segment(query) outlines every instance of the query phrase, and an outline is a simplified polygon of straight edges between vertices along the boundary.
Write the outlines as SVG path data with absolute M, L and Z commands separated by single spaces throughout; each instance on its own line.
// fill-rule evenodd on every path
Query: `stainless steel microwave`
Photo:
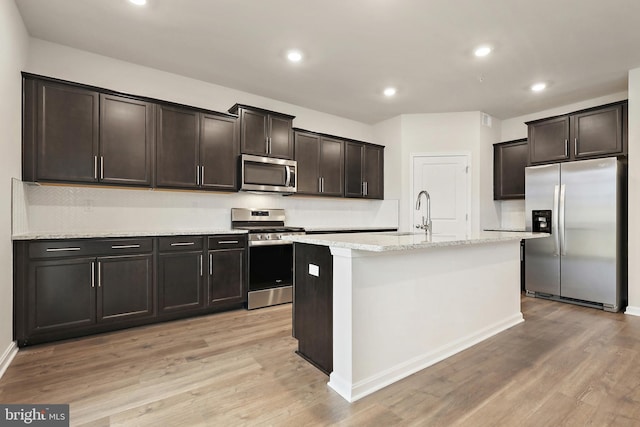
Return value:
M 295 193 L 297 189 L 296 173 L 297 165 L 297 161 L 243 154 L 240 161 L 241 177 L 241 181 L 240 190 L 247 191 L 256 191 L 286 193 Z

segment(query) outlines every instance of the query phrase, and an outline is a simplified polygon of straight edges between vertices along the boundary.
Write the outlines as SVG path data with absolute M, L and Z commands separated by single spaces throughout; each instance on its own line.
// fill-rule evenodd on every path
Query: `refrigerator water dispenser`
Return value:
M 552 210 L 532 210 L 532 232 L 540 232 L 551 233 L 551 218 Z

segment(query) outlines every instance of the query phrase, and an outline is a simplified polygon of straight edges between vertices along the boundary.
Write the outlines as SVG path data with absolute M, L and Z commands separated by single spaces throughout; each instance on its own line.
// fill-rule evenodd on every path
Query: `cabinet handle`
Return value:
M 239 242 L 236 240 L 231 240 L 227 241 L 218 241 L 218 244 L 236 244 Z
M 139 244 L 133 244 L 131 245 L 112 245 L 111 248 L 114 249 L 125 249 L 136 248 L 140 248 L 141 245 Z
M 201 166 L 201 174 L 200 185 L 204 185 L 205 169 L 205 167 L 203 166 Z
M 577 156 L 577 138 L 574 138 L 574 156 Z
M 196 185 L 199 186 L 200 184 L 200 168 L 198 165 L 196 168 Z
M 324 193 L 324 177 L 321 177 L 320 180 L 320 192 L 323 193 Z
M 98 179 L 97 172 L 98 164 L 97 166 L 98 161 L 98 157 L 96 156 L 94 156 L 94 179 Z
M 100 156 L 100 179 L 104 179 L 104 160 L 103 156 Z
M 212 259 L 212 255 L 210 252 L 209 257 L 209 275 L 212 276 L 213 274 Z
M 101 263 L 102 262 L 98 261 L 97 266 L 98 267 L 97 269 L 98 287 L 101 287 Z
M 568 146 L 569 144 L 568 139 L 565 139 L 565 147 L 564 156 L 567 157 L 568 157 Z
M 320 176 L 318 179 L 318 190 L 321 194 L 322 190 L 322 179 Z
M 91 263 L 91 287 L 94 288 L 95 288 L 95 263 L 93 260 Z
M 79 247 L 67 247 L 65 248 L 48 248 L 47 247 L 46 252 L 57 252 L 74 251 L 78 251 L 82 249 Z
M 171 246 L 191 246 L 195 244 L 195 242 L 178 242 L 174 243 L 171 243 Z
M 200 277 L 201 276 L 203 276 L 203 255 L 200 255 L 199 260 Z
M 266 154 L 269 154 L 269 137 L 267 137 L 269 136 L 265 137 L 265 148 Z

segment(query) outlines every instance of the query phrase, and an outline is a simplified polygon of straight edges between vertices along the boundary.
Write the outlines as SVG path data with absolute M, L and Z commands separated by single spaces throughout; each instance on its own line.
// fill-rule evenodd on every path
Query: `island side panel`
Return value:
M 294 243 L 294 293 L 293 304 L 294 326 L 294 337 L 298 339 L 298 349 L 297 353 L 327 374 L 331 373 L 333 358 L 332 347 L 333 337 L 332 333 L 333 289 L 333 279 L 332 258 L 329 247 L 306 244 Z
M 334 259 L 334 368 L 329 385 L 350 401 L 354 401 L 456 353 L 523 321 L 520 309 L 519 262 L 519 242 L 503 242 L 387 252 L 369 252 L 331 248 Z

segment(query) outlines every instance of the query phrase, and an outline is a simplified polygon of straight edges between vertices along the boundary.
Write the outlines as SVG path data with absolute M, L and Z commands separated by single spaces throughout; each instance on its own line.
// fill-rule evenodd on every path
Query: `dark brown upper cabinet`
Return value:
M 241 153 L 288 159 L 293 159 L 294 149 L 292 130 L 292 123 L 294 116 L 284 114 L 249 106 L 236 104 L 228 110 L 230 113 L 238 115 L 240 124 L 240 149 Z
M 494 144 L 494 200 L 525 199 L 525 168 L 528 163 L 529 148 L 526 139 L 510 141 Z
M 295 159 L 298 164 L 298 194 L 318 195 L 340 197 L 344 195 L 344 141 L 336 138 L 296 129 L 294 133 L 295 153 Z
M 160 187 L 199 188 L 232 191 L 236 189 L 236 174 L 238 150 L 237 145 L 237 127 L 235 117 L 203 113 L 196 110 L 163 105 L 158 105 L 158 134 L 156 146 L 157 153 L 156 168 L 156 185 Z
M 345 197 L 365 198 L 376 199 L 384 199 L 384 194 L 383 188 L 384 182 L 384 147 L 380 146 L 352 141 L 345 141 Z
M 100 111 L 99 178 L 100 182 L 117 184 L 150 186 L 152 182 L 152 168 L 153 148 L 155 140 L 154 133 L 154 104 L 134 99 L 114 95 L 100 94 Z
M 57 181 L 98 182 L 99 130 L 99 93 L 89 90 L 50 82 L 24 79 L 24 102 L 23 181 Z
M 69 84 L 24 78 L 24 110 L 23 179 L 27 181 L 51 181 L 148 186 L 152 184 L 152 165 L 154 105 L 134 98 L 102 94 L 96 91 Z
M 528 122 L 529 158 L 530 164 L 540 164 L 625 154 L 626 126 L 626 107 L 627 101 L 623 101 L 576 112 L 566 115 Z

